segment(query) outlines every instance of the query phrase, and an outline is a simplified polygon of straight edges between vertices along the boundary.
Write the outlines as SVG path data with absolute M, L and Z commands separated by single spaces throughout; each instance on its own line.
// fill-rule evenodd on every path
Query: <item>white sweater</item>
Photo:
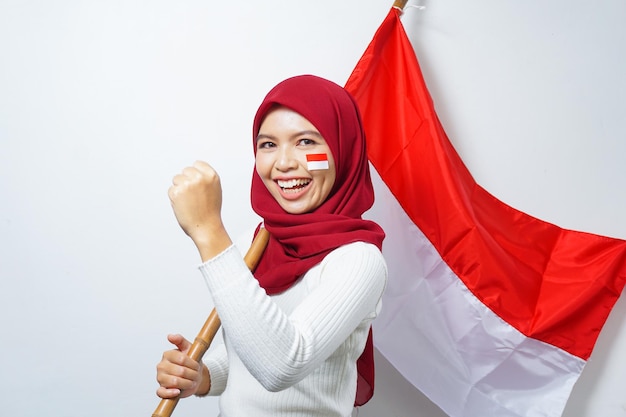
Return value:
M 280 294 L 268 296 L 247 269 L 237 248 L 233 246 L 199 267 L 208 285 L 223 326 L 225 344 L 211 349 L 204 358 L 211 376 L 210 395 L 220 395 L 220 415 L 224 417 L 252 416 L 257 417 L 303 416 L 346 417 L 351 415 L 356 391 L 356 361 L 364 348 L 371 322 L 380 310 L 381 298 L 387 279 L 386 264 L 378 248 L 371 244 L 356 242 L 337 248 L 326 256 L 321 263 L 311 269 L 291 288 Z

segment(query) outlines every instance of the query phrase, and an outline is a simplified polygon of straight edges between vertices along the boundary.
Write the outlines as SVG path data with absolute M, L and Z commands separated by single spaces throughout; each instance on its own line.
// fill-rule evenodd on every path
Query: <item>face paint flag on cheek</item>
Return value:
M 314 170 L 325 170 L 329 169 L 328 157 L 326 153 L 319 154 L 306 154 L 307 164 L 307 168 L 309 171 Z

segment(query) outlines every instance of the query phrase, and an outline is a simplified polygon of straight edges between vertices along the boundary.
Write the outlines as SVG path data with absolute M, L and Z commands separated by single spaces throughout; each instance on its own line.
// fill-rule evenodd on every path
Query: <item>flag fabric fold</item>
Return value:
M 501 202 L 477 184 L 451 144 L 437 116 L 412 47 L 399 18 L 400 11 L 392 7 L 345 85 L 359 103 L 368 143 L 368 156 L 379 177 L 376 186 L 377 200 L 369 215 L 382 225 L 388 235 L 383 250 L 389 265 L 389 283 L 382 313 L 374 323 L 375 343 L 380 352 L 412 383 L 451 416 L 560 416 L 573 386 L 590 355 L 601 328 L 626 283 L 626 241 L 564 229 L 528 215 Z

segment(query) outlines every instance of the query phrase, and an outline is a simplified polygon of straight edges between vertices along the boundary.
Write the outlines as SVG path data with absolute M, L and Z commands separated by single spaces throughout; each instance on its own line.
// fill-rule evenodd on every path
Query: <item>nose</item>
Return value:
M 288 171 L 297 168 L 298 162 L 293 150 L 287 147 L 283 147 L 279 150 L 275 164 L 275 168 L 280 171 Z

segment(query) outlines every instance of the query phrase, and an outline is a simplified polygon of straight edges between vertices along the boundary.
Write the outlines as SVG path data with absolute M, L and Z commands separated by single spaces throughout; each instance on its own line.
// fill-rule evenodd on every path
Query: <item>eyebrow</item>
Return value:
M 305 131 L 300 131 L 290 136 L 292 138 L 300 136 L 306 136 L 308 135 L 317 137 L 325 140 L 322 135 L 318 132 L 313 130 L 303 130 Z M 258 142 L 259 140 L 266 139 L 277 139 L 274 135 L 259 133 L 254 141 Z

